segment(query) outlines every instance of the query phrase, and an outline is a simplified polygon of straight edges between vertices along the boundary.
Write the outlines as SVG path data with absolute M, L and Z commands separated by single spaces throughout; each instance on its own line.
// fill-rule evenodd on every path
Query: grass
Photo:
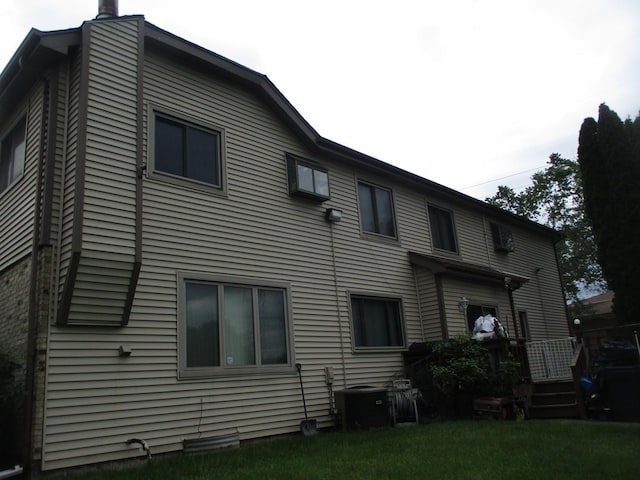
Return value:
M 82 475 L 73 478 L 99 480 L 148 480 L 179 479 L 183 480 L 280 479 L 292 480 L 351 479 L 451 479 L 459 480 L 544 479 L 583 480 L 588 478 L 609 479 L 636 479 L 640 468 L 640 425 L 631 425 L 593 422 L 545 421 L 510 422 L 502 421 L 460 421 L 354 433 L 323 432 L 313 437 L 292 436 L 247 444 L 237 449 L 216 451 L 206 454 L 177 456 L 165 459 L 155 458 L 148 464 L 141 467 L 117 471 L 105 471 Z

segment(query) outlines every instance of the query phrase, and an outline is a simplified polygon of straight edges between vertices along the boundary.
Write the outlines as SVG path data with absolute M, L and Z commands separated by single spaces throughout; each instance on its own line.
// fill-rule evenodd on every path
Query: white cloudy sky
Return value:
M 598 104 L 605 102 L 623 118 L 636 116 L 640 108 L 640 0 L 326 0 L 322 1 L 298 0 L 119 0 L 119 14 L 143 14 L 148 22 L 267 75 L 320 135 L 480 199 L 495 192 L 498 183 L 523 188 L 535 170 L 543 168 L 551 152 L 575 159 L 578 132 L 584 117 L 597 115 Z M 75 27 L 97 15 L 98 0 L 0 0 L 0 64 L 4 66 L 31 27 L 47 30 Z

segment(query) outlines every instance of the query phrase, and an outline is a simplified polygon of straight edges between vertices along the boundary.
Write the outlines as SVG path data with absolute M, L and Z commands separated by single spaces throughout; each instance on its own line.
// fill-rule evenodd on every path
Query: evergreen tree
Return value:
M 583 186 L 586 212 L 591 221 L 596 242 L 599 262 L 609 286 L 615 292 L 614 309 L 620 322 L 637 322 L 634 303 L 640 296 L 640 191 L 638 184 L 640 177 L 640 117 L 623 123 L 615 112 L 602 103 L 599 108 L 598 121 L 591 118 L 585 119 L 580 129 L 578 153 L 578 159 Z

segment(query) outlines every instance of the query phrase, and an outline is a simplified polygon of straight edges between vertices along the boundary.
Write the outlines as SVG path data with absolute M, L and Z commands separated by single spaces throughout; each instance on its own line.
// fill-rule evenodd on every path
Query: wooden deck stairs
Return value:
M 573 382 L 570 380 L 562 381 L 550 381 L 534 383 L 528 407 L 528 418 L 537 419 L 580 418 L 580 413 Z

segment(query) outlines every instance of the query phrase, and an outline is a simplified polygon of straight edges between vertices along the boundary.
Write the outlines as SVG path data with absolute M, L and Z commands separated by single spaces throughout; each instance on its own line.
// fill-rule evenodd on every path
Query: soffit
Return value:
M 431 255 L 422 254 L 414 252 L 409 252 L 409 260 L 414 266 L 418 266 L 426 268 L 430 270 L 435 274 L 446 275 L 472 281 L 500 285 L 511 290 L 515 290 L 519 288 L 530 279 L 526 277 L 495 269 L 487 266 Z

